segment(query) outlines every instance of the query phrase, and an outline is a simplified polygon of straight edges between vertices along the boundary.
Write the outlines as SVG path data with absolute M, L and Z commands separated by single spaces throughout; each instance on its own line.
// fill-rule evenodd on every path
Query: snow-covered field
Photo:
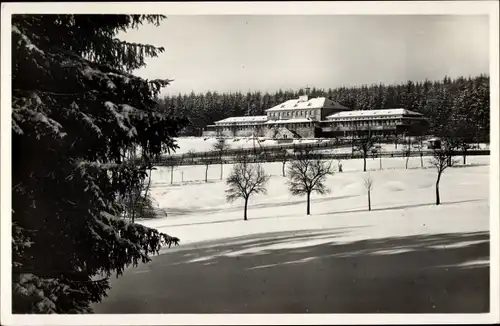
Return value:
M 223 180 L 219 180 L 220 166 L 214 165 L 209 168 L 209 183 L 204 183 L 204 166 L 182 167 L 174 173 L 174 184 L 170 185 L 170 168 L 160 168 L 153 174 L 151 192 L 160 210 L 167 212 L 168 216 L 142 222 L 145 224 L 180 238 L 182 245 L 175 250 L 181 250 L 186 245 L 201 241 L 236 237 L 262 233 L 301 230 L 319 231 L 339 227 L 353 228 L 351 233 L 335 236 L 335 242 L 348 242 L 362 239 L 442 233 L 485 231 L 489 230 L 489 156 L 468 157 L 468 166 L 459 166 L 447 169 L 443 175 L 440 186 L 442 205 L 435 207 L 435 192 L 436 170 L 429 165 L 429 158 L 424 158 L 424 168 L 420 168 L 420 158 L 411 158 L 406 171 L 404 158 L 382 159 L 382 171 L 378 159 L 368 159 L 367 164 L 375 184 L 372 194 L 372 212 L 367 212 L 367 198 L 363 183 L 362 160 L 348 160 L 343 162 L 343 173 L 336 173 L 326 181 L 333 192 L 325 196 L 312 195 L 311 217 L 306 215 L 305 197 L 293 197 L 287 192 L 286 179 L 281 176 L 281 163 L 269 163 L 264 165 L 266 172 L 272 175 L 268 187 L 268 195 L 260 195 L 250 198 L 249 205 L 248 221 L 243 221 L 242 202 L 226 203 L 224 191 L 226 187 Z M 314 245 L 332 241 L 332 233 L 307 242 L 288 241 L 279 248 Z M 231 166 L 224 165 L 224 176 L 230 174 Z M 258 250 L 271 250 L 275 247 L 259 246 Z M 181 171 L 185 182 L 179 184 Z M 234 255 L 239 253 L 229 252 L 225 255 Z
M 186 167 L 174 171 L 174 184 L 170 186 L 170 172 L 168 168 L 160 168 L 153 173 L 151 193 L 158 204 L 158 210 L 167 212 L 168 216 L 141 222 L 180 239 L 180 246 L 167 249 L 148 263 L 127 269 L 122 277 L 111 281 L 112 289 L 104 301 L 93 306 L 97 313 L 376 313 L 457 313 L 489 311 L 489 156 L 468 157 L 468 165 L 446 169 L 440 181 L 442 205 L 434 206 L 436 170 L 429 167 L 428 158 L 424 159 L 425 167 L 420 169 L 420 158 L 412 158 L 406 170 L 404 158 L 382 159 L 382 171 L 378 159 L 368 161 L 368 167 L 375 183 L 372 193 L 372 211 L 367 211 L 367 198 L 363 183 L 362 160 L 347 160 L 343 162 L 343 172 L 329 177 L 327 183 L 333 192 L 325 196 L 312 195 L 311 216 L 306 215 L 305 197 L 290 197 L 279 163 L 264 164 L 265 169 L 271 176 L 267 195 L 252 196 L 249 203 L 248 221 L 243 221 L 243 202 L 225 203 L 225 182 L 219 179 L 220 166 L 210 166 L 209 183 L 204 183 L 204 166 Z M 232 167 L 224 165 L 224 176 L 228 175 Z

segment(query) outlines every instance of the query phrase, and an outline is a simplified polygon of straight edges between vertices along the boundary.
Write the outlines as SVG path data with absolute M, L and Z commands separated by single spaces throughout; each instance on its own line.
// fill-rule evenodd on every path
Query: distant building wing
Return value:
M 355 118 L 364 117 L 390 116 L 405 116 L 409 115 L 414 116 L 424 116 L 420 113 L 400 108 L 390 109 L 368 110 L 359 110 L 339 112 L 325 117 L 329 120 L 336 119 L 348 118 L 357 117 Z
M 215 122 L 216 125 L 225 124 L 249 123 L 262 123 L 267 121 L 267 116 L 263 115 L 265 116 L 249 116 L 231 117 L 221 120 Z

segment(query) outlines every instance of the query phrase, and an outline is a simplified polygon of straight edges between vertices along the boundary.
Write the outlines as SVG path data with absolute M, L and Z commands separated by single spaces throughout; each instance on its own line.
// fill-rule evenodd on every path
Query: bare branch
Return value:
M 266 186 L 270 176 L 266 174 L 261 164 L 259 163 L 250 163 L 248 157 L 240 156 L 231 173 L 225 182 L 229 188 L 226 191 L 226 199 L 230 202 L 239 198 L 248 199 L 253 194 L 266 194 Z
M 364 185 L 367 190 L 370 191 L 373 189 L 374 180 L 372 178 L 370 174 L 366 174 L 364 178 Z
M 331 163 L 322 161 L 318 159 L 313 158 L 309 151 L 302 151 L 297 156 L 295 160 L 291 161 L 288 171 L 288 179 L 287 184 L 292 195 L 302 195 L 310 193 L 313 191 L 323 194 L 329 193 L 330 190 L 326 187 L 325 183 L 327 175 L 333 175 L 333 171 Z

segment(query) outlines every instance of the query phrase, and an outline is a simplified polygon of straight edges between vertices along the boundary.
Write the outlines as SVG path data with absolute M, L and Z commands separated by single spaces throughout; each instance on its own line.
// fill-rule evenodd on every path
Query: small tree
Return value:
M 220 179 L 222 180 L 223 176 L 223 161 L 222 159 L 225 152 L 230 148 L 228 144 L 226 143 L 226 139 L 224 138 L 218 138 L 216 143 L 213 146 L 213 150 L 217 152 L 220 161 L 221 167 Z
M 408 169 L 409 157 L 410 159 L 412 149 L 411 146 L 411 142 L 409 138 L 408 141 L 405 145 L 403 149 L 403 153 L 405 158 L 405 169 Z
M 441 178 L 442 174 L 448 166 L 452 166 L 453 162 L 452 157 L 452 151 L 446 146 L 443 148 L 437 148 L 433 149 L 433 156 L 430 160 L 431 164 L 436 167 L 438 173 L 435 187 L 436 195 L 436 205 L 440 205 L 440 198 L 439 185 Z
M 452 135 L 448 134 L 442 138 L 442 142 L 441 147 L 445 149 L 448 153 L 448 166 L 452 166 L 458 162 L 457 160 L 453 159 L 455 153 L 454 153 L 460 146 L 460 142 L 459 138 L 455 137 Z
M 364 163 L 363 167 L 363 171 L 366 172 L 366 159 L 368 156 L 368 154 L 375 145 L 376 141 L 376 139 L 372 136 L 371 132 L 368 132 L 368 134 L 360 136 L 359 138 L 354 141 L 356 145 L 354 149 L 356 151 L 360 151 L 363 155 L 363 159 Z
M 252 194 L 266 194 L 266 185 L 270 177 L 265 172 L 261 164 L 259 163 L 250 163 L 248 156 L 241 155 L 238 159 L 238 163 L 236 163 L 226 182 L 227 186 L 229 187 L 226 191 L 226 197 L 227 201 L 231 202 L 239 198 L 243 198 L 245 203 L 244 208 L 244 220 L 247 221 L 247 214 L 248 200 Z
M 471 143 L 474 141 L 472 140 L 467 141 L 465 138 L 463 138 L 460 140 L 459 147 L 463 152 L 463 164 L 466 165 L 466 161 L 467 151 L 472 148 L 471 147 L 470 143 Z
M 371 191 L 373 188 L 373 180 L 370 175 L 371 174 L 367 174 L 364 178 L 364 185 L 367 191 L 368 201 L 368 210 L 371 211 Z
M 187 153 L 187 156 L 191 158 L 191 162 L 193 165 L 194 161 L 194 157 L 196 156 L 196 151 L 194 149 L 190 149 Z
M 282 176 L 284 177 L 286 176 L 285 171 L 286 164 L 288 160 L 288 154 L 286 150 L 287 149 L 283 149 L 282 154 Z
M 379 160 L 379 169 L 382 170 L 382 147 L 381 147 L 378 152 Z
M 424 136 L 417 136 L 417 141 L 419 145 L 418 150 L 419 148 L 420 159 L 422 169 L 423 167 L 423 155 L 422 151 L 423 147 Z
M 307 195 L 307 215 L 310 215 L 310 194 L 314 191 L 320 194 L 324 194 L 329 193 L 330 189 L 326 187 L 325 183 L 327 175 L 333 175 L 333 170 L 330 163 L 324 162 L 319 159 L 315 159 L 309 151 L 305 150 L 298 153 L 295 160 L 291 161 L 288 171 L 288 179 L 287 184 L 292 195 Z
M 207 184 L 208 180 L 208 169 L 211 164 L 212 163 L 210 159 L 206 157 L 205 157 L 201 159 L 201 161 L 205 167 L 205 181 Z
M 179 164 L 172 158 L 171 157 L 168 161 L 168 166 L 170 166 L 170 183 L 173 184 L 174 172 L 173 174 L 175 167 Z
M 397 149 L 399 139 L 399 135 L 396 133 L 394 136 L 394 141 L 395 149 Z

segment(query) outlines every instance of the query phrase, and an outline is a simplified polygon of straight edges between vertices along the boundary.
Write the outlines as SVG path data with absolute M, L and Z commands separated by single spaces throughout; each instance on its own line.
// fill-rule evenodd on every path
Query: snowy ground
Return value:
M 424 158 L 424 169 L 420 169 L 420 158 L 411 158 L 408 170 L 404 169 L 406 161 L 402 158 L 392 158 L 382 159 L 382 171 L 378 159 L 369 159 L 366 164 L 375 184 L 372 196 L 372 213 L 365 212 L 367 208 L 365 189 L 363 185 L 362 160 L 347 160 L 343 162 L 343 173 L 336 173 L 327 179 L 332 193 L 324 196 L 312 195 L 312 213 L 315 219 L 307 219 L 305 213 L 305 197 L 290 197 L 283 177 L 281 163 L 264 164 L 266 172 L 272 175 L 266 196 L 253 196 L 249 202 L 249 215 L 250 223 L 242 221 L 242 202 L 226 203 L 224 195 L 225 185 L 220 179 L 220 166 L 216 165 L 209 167 L 209 183 L 204 183 L 204 166 L 187 167 L 183 168 L 185 184 L 170 185 L 170 172 L 168 168 L 159 168 L 153 176 L 151 192 L 158 208 L 167 212 L 168 217 L 143 222 L 149 226 L 156 227 L 163 231 L 172 233 L 181 238 L 184 244 L 194 241 L 209 240 L 215 238 L 238 236 L 252 233 L 294 230 L 363 224 L 370 225 L 371 230 L 364 228 L 359 237 L 376 237 L 446 231 L 470 231 L 487 230 L 489 214 L 488 198 L 489 194 L 489 156 L 467 158 L 471 166 L 451 168 L 444 172 L 440 186 L 443 205 L 439 207 L 432 206 L 435 200 L 434 186 L 437 172 L 429 164 L 429 158 Z M 231 165 L 224 165 L 224 176 L 230 173 Z M 450 225 L 450 221 L 461 221 Z M 422 216 L 415 220 L 414 215 Z M 475 218 L 468 219 L 469 214 Z M 219 231 L 222 225 L 224 232 Z M 348 237 L 356 236 L 355 232 Z M 400 216 L 406 217 L 403 221 Z
M 324 196 L 312 195 L 312 216 L 305 216 L 305 197 L 292 197 L 288 194 L 280 163 L 265 163 L 266 172 L 272 175 L 267 194 L 250 198 L 248 221 L 243 221 L 242 202 L 227 204 L 224 199 L 225 183 L 219 179 L 220 166 L 210 166 L 209 182 L 204 184 L 204 166 L 182 167 L 174 173 L 174 185 L 170 185 L 170 170 L 161 167 L 153 176 L 152 193 L 160 210 L 165 210 L 169 216 L 142 222 L 147 225 L 181 238 L 181 246 L 169 249 L 149 263 L 127 271 L 123 277 L 113 283 L 109 298 L 95 308 L 97 313 L 141 313 L 328 312 L 338 313 L 361 312 L 483 312 L 488 310 L 489 268 L 489 156 L 467 158 L 469 166 L 446 169 L 441 181 L 441 206 L 434 206 L 436 170 L 429 167 L 428 158 L 424 158 L 425 167 L 420 169 L 420 158 L 411 158 L 408 171 L 403 158 L 383 159 L 381 171 L 378 159 L 368 161 L 368 168 L 375 183 L 372 195 L 372 212 L 367 212 L 367 199 L 363 185 L 362 160 L 343 161 L 343 173 L 336 173 L 327 180 L 332 193 Z M 185 183 L 176 183 L 176 179 L 182 171 Z M 230 166 L 224 166 L 224 176 L 230 172 Z

